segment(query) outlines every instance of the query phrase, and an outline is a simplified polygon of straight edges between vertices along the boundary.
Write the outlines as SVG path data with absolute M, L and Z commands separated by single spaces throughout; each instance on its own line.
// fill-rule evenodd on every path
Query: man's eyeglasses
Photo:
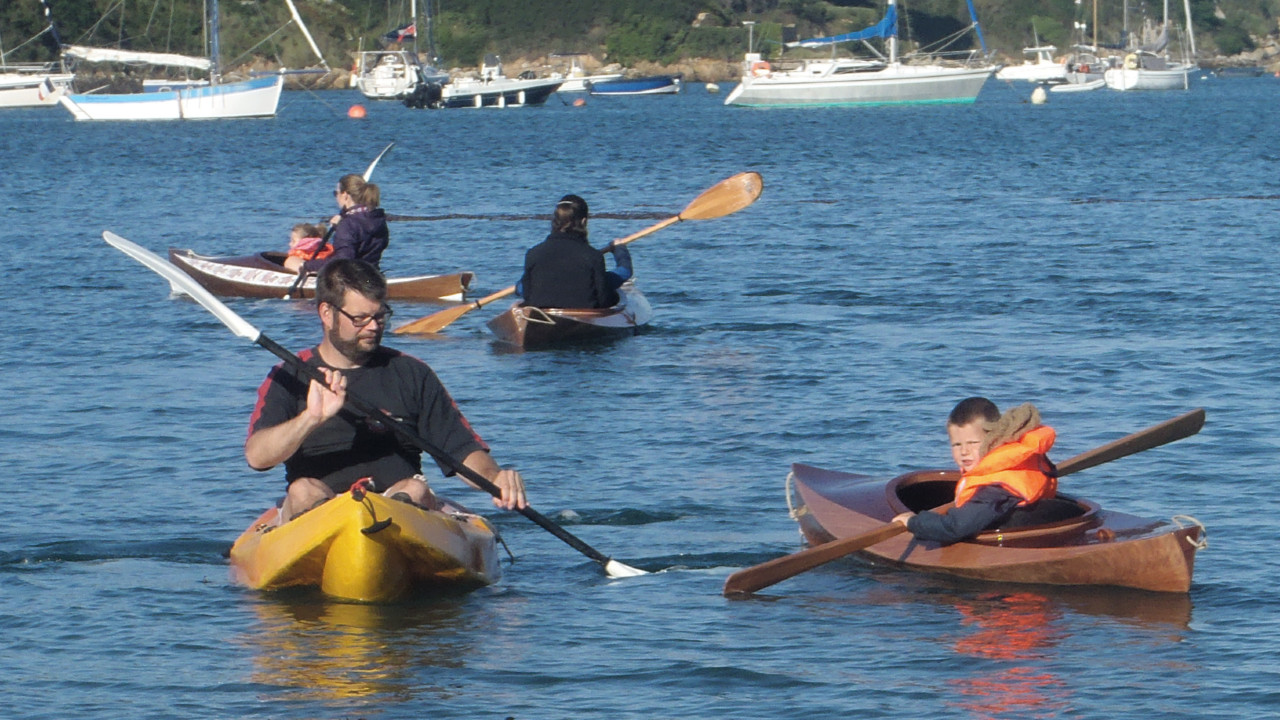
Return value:
M 376 321 L 385 328 L 389 318 L 393 315 L 393 310 L 384 304 L 379 312 L 371 315 L 366 314 L 358 315 L 351 315 L 341 308 L 337 306 L 333 306 L 337 311 L 349 319 L 355 328 L 360 329 L 365 327 L 372 322 Z

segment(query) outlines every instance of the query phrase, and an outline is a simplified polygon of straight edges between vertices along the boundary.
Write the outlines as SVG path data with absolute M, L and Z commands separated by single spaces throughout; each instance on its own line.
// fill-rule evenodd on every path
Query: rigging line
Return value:
M 154 0 L 153 7 L 144 30 L 144 37 L 149 37 L 150 30 L 152 25 L 161 0 Z

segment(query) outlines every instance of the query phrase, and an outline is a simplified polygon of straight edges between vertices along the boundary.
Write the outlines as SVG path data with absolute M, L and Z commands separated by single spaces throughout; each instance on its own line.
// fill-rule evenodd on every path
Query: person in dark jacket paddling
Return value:
M 309 259 L 288 256 L 284 263 L 285 268 L 296 273 L 316 273 L 330 261 L 336 259 L 359 259 L 378 267 L 382 254 L 389 243 L 389 233 L 385 213 L 380 207 L 380 191 L 377 185 L 366 182 L 361 175 L 349 174 L 341 177 L 333 194 L 341 212 L 333 216 L 330 221 L 332 228 L 327 244 L 333 251 L 326 256 Z
M 260 388 L 245 446 L 245 458 L 252 468 L 264 471 L 284 462 L 288 487 L 279 514 L 282 523 L 350 488 L 354 482 L 370 477 L 374 490 L 430 509 L 438 505 L 423 475 L 419 449 L 403 445 L 391 430 L 343 407 L 348 391 L 415 428 L 429 443 L 489 480 L 502 491 L 493 504 L 507 510 L 527 507 L 523 481 L 518 471 L 500 468 L 490 455 L 489 448 L 473 430 L 431 368 L 419 360 L 380 344 L 390 315 L 385 279 L 375 267 L 362 261 L 340 258 L 323 267 L 317 281 L 317 310 L 324 332 L 319 346 L 297 354 L 300 359 L 320 370 L 327 382 L 307 381 L 287 364 L 275 365 Z M 441 471 L 451 475 L 450 467 L 440 463 Z
M 1027 403 L 1001 414 L 993 402 L 980 396 L 962 400 L 950 413 L 947 427 L 953 458 L 963 474 L 956 487 L 955 507 L 943 514 L 934 512 L 902 513 L 892 521 L 904 525 L 917 539 L 949 544 L 966 539 L 1006 521 L 1020 508 L 1028 508 L 1040 500 L 1053 497 L 1056 492 L 1056 469 L 1046 456 L 1056 437 L 1052 428 L 1041 424 L 1037 408 Z
M 610 244 L 606 249 L 613 254 L 616 269 L 606 272 L 602 253 L 590 246 L 587 235 L 588 207 L 584 198 L 570 194 L 563 197 L 556 205 L 551 222 L 551 232 L 543 242 L 530 249 L 526 254 L 523 276 L 516 287 L 524 305 L 548 308 L 609 308 L 619 303 L 617 290 L 632 274 L 631 257 L 625 245 Z

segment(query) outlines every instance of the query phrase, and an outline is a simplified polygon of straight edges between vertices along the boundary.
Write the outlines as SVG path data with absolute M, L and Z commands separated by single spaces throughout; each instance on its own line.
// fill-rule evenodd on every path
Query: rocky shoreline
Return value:
M 630 76 L 681 74 L 686 82 L 703 83 L 737 82 L 741 74 L 741 62 L 718 59 L 690 59 L 671 64 L 641 61 L 624 69 Z M 1253 51 L 1230 57 L 1218 56 L 1202 59 L 1200 65 L 1206 72 L 1233 68 L 1262 68 L 1268 74 L 1280 73 L 1280 46 L 1272 43 Z M 128 70 L 116 73 L 90 73 L 77 75 L 75 85 L 77 92 L 136 92 L 141 90 L 142 73 Z M 353 67 L 292 74 L 286 77 L 285 90 L 315 90 L 346 89 L 352 87 Z M 505 73 L 511 78 L 529 70 L 539 76 L 548 76 L 555 72 L 565 72 L 568 68 L 563 60 L 546 57 L 518 58 L 503 63 Z M 616 64 L 606 64 L 591 56 L 582 56 L 583 63 L 587 73 L 623 71 L 623 66 Z M 273 66 L 255 63 L 237 68 L 227 75 L 242 78 L 257 73 L 268 73 L 277 70 Z M 448 70 L 452 76 L 478 76 L 479 67 L 453 67 Z M 1019 64 L 1023 59 L 999 54 L 997 60 L 1006 64 Z

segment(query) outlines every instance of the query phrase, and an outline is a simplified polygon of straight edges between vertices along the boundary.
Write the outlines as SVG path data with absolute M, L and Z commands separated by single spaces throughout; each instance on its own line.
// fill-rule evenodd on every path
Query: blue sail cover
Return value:
M 886 14 L 882 20 L 875 25 L 860 31 L 822 38 L 817 38 L 788 43 L 786 47 L 818 47 L 845 42 L 876 38 L 884 38 L 896 36 L 896 5 L 889 5 Z

